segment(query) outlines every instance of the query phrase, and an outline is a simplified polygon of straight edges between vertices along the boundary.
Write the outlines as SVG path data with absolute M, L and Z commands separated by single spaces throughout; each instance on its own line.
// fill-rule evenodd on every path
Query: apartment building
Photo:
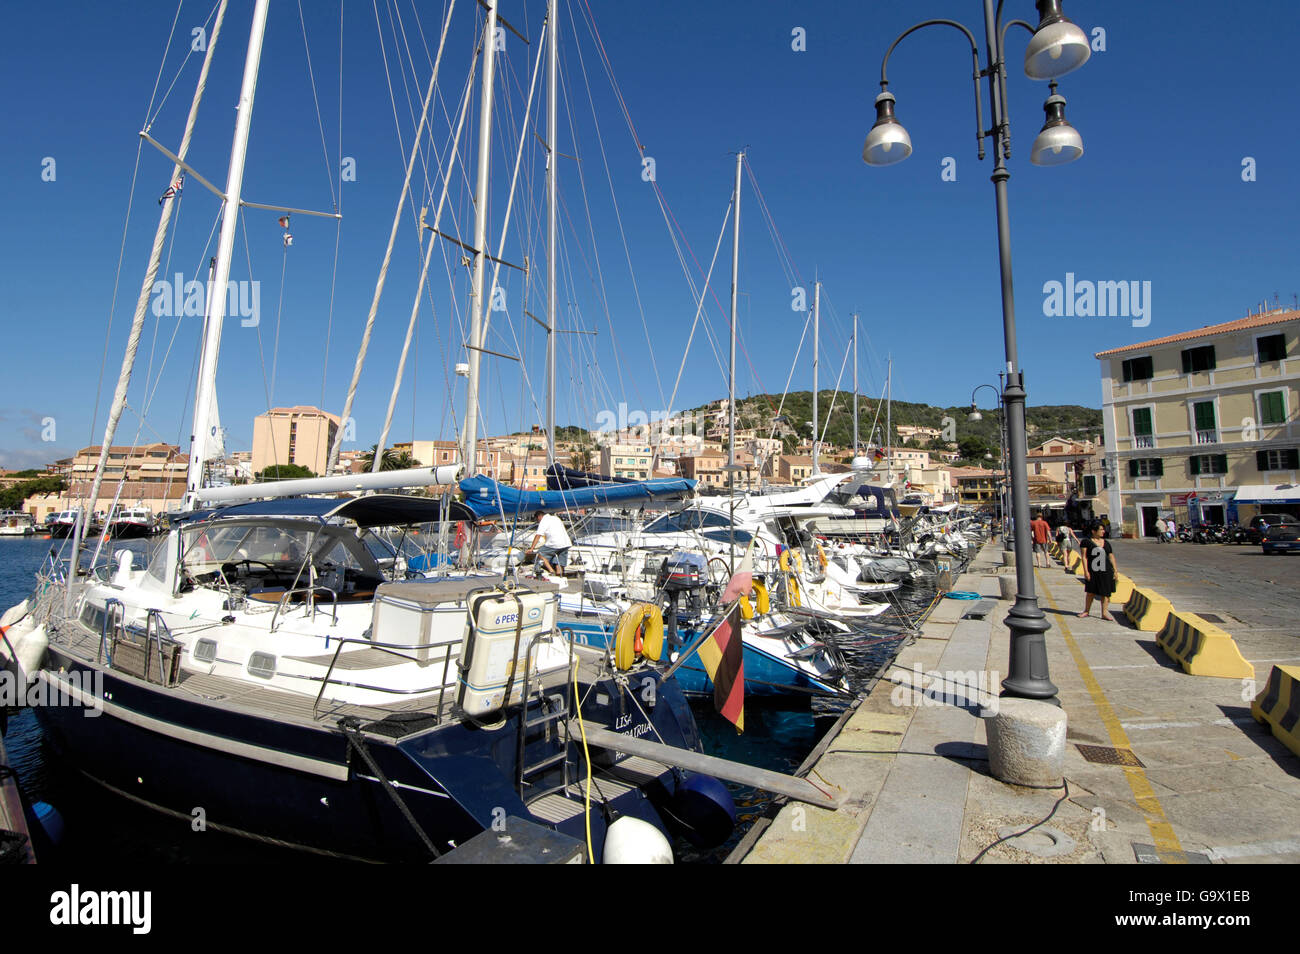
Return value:
M 997 508 L 1004 474 L 998 470 L 979 468 L 953 467 L 948 470 L 957 502 L 965 506 Z
M 319 475 L 325 472 L 330 449 L 336 437 L 341 422 L 338 416 L 314 407 L 295 406 L 275 408 L 255 417 L 252 452 L 252 471 L 257 474 L 269 466 L 294 464 L 302 466 Z
M 678 458 L 682 477 L 697 481 L 701 488 L 708 487 L 720 487 L 726 485 L 726 473 L 724 469 L 727 458 L 719 453 L 705 453 L 697 455 L 691 455 Z
M 616 443 L 603 445 L 600 450 L 600 474 L 609 477 L 624 477 L 643 480 L 650 478 L 652 448 L 646 444 L 625 444 Z
M 189 459 L 177 446 L 163 443 L 138 446 L 114 445 L 109 447 L 98 498 L 91 504 L 91 511 L 108 512 L 116 502 L 119 507 L 144 506 L 157 515 L 176 508 L 184 495 Z M 81 448 L 74 456 L 57 461 L 51 468 L 52 473 L 65 477 L 67 490 L 59 494 L 36 495 L 23 502 L 22 508 L 41 522 L 49 513 L 80 505 L 91 489 L 101 453 L 101 445 Z
M 1106 469 L 1114 476 L 1108 489 L 1112 522 L 1118 517 L 1125 533 L 1150 537 L 1157 516 L 1168 515 L 1191 522 L 1246 521 L 1258 512 L 1300 512 L 1300 496 L 1293 486 L 1300 475 L 1300 427 L 1295 419 L 1300 386 L 1300 311 L 1280 309 L 1095 354 L 1101 363 Z

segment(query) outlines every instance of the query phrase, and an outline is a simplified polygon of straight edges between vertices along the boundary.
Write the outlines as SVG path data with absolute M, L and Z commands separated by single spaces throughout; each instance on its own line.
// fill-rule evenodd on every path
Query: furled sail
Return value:
M 597 506 L 639 507 L 687 497 L 694 493 L 696 481 L 679 478 L 668 478 L 580 487 L 566 490 L 524 491 L 480 475 L 461 480 L 459 486 L 465 496 L 465 504 L 481 516 L 500 515 L 509 516 L 531 514 L 537 511 L 559 511 Z

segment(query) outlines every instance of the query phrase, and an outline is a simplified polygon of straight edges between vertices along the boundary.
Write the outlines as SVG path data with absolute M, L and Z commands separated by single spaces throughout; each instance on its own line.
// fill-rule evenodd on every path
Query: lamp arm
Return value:
M 1010 158 L 1010 152 L 1009 111 L 1006 84 L 1006 67 L 1005 44 L 1007 32 L 1012 26 L 1020 25 L 1030 32 L 1031 36 L 1035 33 L 1034 27 L 1026 21 L 1016 19 L 1001 26 L 1001 16 L 1002 0 L 999 0 L 997 16 L 999 44 L 998 59 L 999 84 L 1001 92 L 1003 119 L 1001 132 L 1003 152 L 1004 156 Z
M 985 155 L 984 141 L 985 133 L 982 112 L 982 101 L 979 89 L 979 81 L 981 77 L 978 46 L 975 38 L 969 29 L 957 21 L 946 19 L 930 19 L 914 25 L 898 36 L 888 49 L 882 62 L 880 86 L 884 90 L 888 89 L 887 68 L 888 60 L 895 48 L 905 37 L 922 28 L 933 25 L 948 25 L 961 31 L 967 38 L 971 45 L 973 64 L 973 77 L 977 123 L 978 158 L 982 160 Z

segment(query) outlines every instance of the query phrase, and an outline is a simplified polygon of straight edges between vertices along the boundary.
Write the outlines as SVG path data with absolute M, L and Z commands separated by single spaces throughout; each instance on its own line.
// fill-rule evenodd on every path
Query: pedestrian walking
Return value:
M 1088 538 L 1082 544 L 1082 565 L 1085 581 L 1085 606 L 1083 611 L 1077 615 L 1081 618 L 1088 617 L 1095 596 L 1100 602 L 1100 615 L 1103 620 L 1114 621 L 1108 611 L 1110 599 L 1115 590 L 1117 568 L 1111 546 L 1104 536 L 1104 528 L 1100 522 L 1096 522 L 1091 526 Z
M 1056 541 L 1063 551 L 1067 551 L 1079 548 L 1079 540 L 1072 528 L 1067 523 L 1062 523 L 1057 527 L 1056 536 Z
M 1041 567 L 1046 568 L 1050 565 L 1048 561 L 1048 546 L 1051 536 L 1051 529 L 1041 511 L 1036 511 L 1035 516 L 1030 525 L 1032 534 L 1034 563 L 1036 567 L 1040 566 L 1039 558 L 1041 555 L 1042 560 Z

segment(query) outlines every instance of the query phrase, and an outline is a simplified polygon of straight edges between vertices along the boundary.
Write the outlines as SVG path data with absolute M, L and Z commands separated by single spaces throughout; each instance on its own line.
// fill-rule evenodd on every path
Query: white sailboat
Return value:
M 86 575 L 77 557 L 84 526 L 76 527 L 72 561 L 45 566 L 35 596 L 3 614 L 8 636 L 0 658 L 74 704 L 40 711 L 46 731 L 86 777 L 167 812 L 204 804 L 209 826 L 312 851 L 372 859 L 427 860 L 490 828 L 501 812 L 557 828 L 584 842 L 592 860 L 616 850 L 621 860 L 672 859 L 662 833 L 697 801 L 678 799 L 692 773 L 645 760 L 633 774 L 617 759 L 595 767 L 572 742 L 573 719 L 617 751 L 621 734 L 656 738 L 667 758 L 687 759 L 700 743 L 681 691 L 652 659 L 616 672 L 608 653 L 565 638 L 556 628 L 556 587 L 477 578 L 408 581 L 404 565 L 373 529 L 471 519 L 475 514 L 450 500 L 376 492 L 451 483 L 462 464 L 237 486 L 214 486 L 207 469 L 222 453 L 214 392 L 226 298 L 212 295 L 205 323 L 184 511 L 143 567 L 124 549 Z M 256 0 L 224 196 L 225 207 L 212 286 L 222 288 L 228 279 L 269 0 Z M 481 29 L 481 99 L 474 308 L 481 318 L 497 3 L 485 0 Z M 108 449 L 125 402 L 146 301 L 171 216 L 171 198 L 165 201 L 103 443 Z M 220 5 L 176 162 L 176 172 L 186 168 L 189 141 L 226 10 Z M 473 462 L 475 411 L 468 409 L 463 461 Z M 82 719 L 78 705 L 102 710 L 103 719 Z M 305 496 L 364 491 L 359 497 Z

